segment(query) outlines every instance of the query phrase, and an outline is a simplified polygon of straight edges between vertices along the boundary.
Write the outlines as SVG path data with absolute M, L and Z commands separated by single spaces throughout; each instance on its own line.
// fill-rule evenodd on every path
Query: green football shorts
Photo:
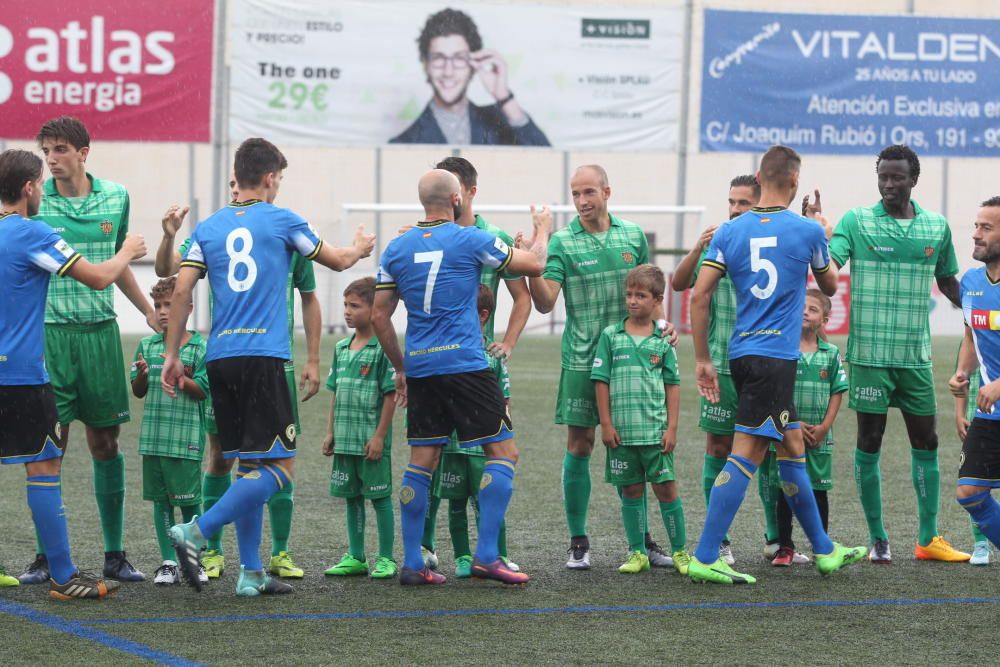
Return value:
M 656 484 L 675 480 L 674 471 L 673 454 L 664 454 L 660 445 L 621 446 L 614 448 L 606 447 L 605 481 L 616 486 L 626 486 L 648 482 Z
M 932 368 L 884 368 L 850 364 L 849 371 L 849 407 L 857 412 L 879 414 L 887 414 L 889 407 L 895 407 L 906 413 L 922 416 L 933 416 L 937 413 L 936 398 Z
M 366 499 L 372 500 L 390 496 L 392 492 L 391 452 L 386 450 L 379 461 L 369 461 L 362 455 L 334 453 L 329 495 L 336 497 L 351 498 L 362 496 Z
M 703 397 L 699 397 L 700 415 L 698 426 L 704 432 L 716 435 L 734 435 L 736 415 L 738 404 L 738 395 L 731 375 L 719 373 L 718 377 L 720 392 L 720 402 L 714 404 L 709 402 Z
M 441 499 L 458 500 L 470 498 L 478 495 L 486 460 L 486 456 L 447 452 L 442 454 L 440 463 L 434 477 L 433 495 Z
M 295 375 L 295 367 L 293 361 L 287 361 L 284 367 L 286 379 L 288 385 L 297 436 L 301 436 L 302 432 L 298 408 L 297 387 Z
M 590 371 L 574 371 L 561 369 L 555 415 L 555 423 L 578 427 L 591 428 L 596 427 L 599 423 L 599 416 L 597 410 L 594 384 L 590 377 Z
M 45 325 L 45 359 L 53 390 L 60 422 L 67 425 L 76 419 L 93 428 L 106 428 L 130 421 L 128 385 L 119 329 L 115 319 L 93 325 Z
M 202 477 L 201 460 L 187 459 L 150 455 L 142 455 L 143 475 L 143 500 L 167 503 L 175 507 L 194 506 L 202 504 Z

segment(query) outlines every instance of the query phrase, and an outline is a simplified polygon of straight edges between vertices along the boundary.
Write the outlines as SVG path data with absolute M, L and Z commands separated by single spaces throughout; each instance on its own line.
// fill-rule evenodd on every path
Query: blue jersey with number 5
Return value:
M 404 366 L 406 374 L 414 378 L 475 371 L 487 368 L 482 343 L 482 336 L 476 307 L 481 271 L 484 265 L 502 271 L 510 261 L 513 250 L 500 239 L 475 227 L 463 227 L 448 221 L 422 222 L 389 243 L 381 257 L 376 289 L 396 289 L 407 309 L 406 348 Z
M 254 201 L 229 204 L 200 223 L 195 230 L 181 264 L 207 272 L 214 301 L 211 332 L 206 357 L 207 361 L 236 356 L 257 356 L 290 359 L 287 314 L 287 282 L 292 253 L 296 251 L 308 259 L 314 259 L 323 244 L 310 225 L 297 214 L 269 203 Z
M 752 209 L 719 227 L 712 240 L 703 264 L 727 272 L 734 284 L 737 298 L 737 315 L 729 350 L 730 359 L 753 355 L 792 360 L 798 360 L 808 270 L 810 265 L 818 274 L 829 270 L 830 260 L 827 240 L 822 225 L 785 209 Z

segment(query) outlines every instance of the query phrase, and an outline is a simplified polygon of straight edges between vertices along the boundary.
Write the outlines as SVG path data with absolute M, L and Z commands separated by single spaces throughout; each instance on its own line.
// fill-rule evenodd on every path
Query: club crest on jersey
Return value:
M 655 353 L 651 353 L 649 357 L 650 364 L 654 366 L 660 363 L 661 359 L 660 355 Z
M 102 232 L 106 235 L 112 234 L 113 228 L 113 224 L 110 220 L 105 220 L 100 223 L 100 228 Z
M 625 263 L 630 264 L 634 263 L 634 257 L 633 253 L 629 251 L 624 251 L 626 252 L 622 252 L 622 257 Z
M 924 249 L 924 253 L 926 257 L 930 257 L 933 256 L 934 252 L 934 248 L 931 246 L 926 246 Z
M 192 377 L 193 375 L 193 366 L 189 365 L 185 365 L 183 368 L 184 374 L 188 377 Z
M 828 369 L 821 369 L 819 372 L 819 377 L 824 380 L 828 379 L 829 374 L 827 370 Z
M 369 375 L 371 368 L 369 364 L 365 364 L 360 367 L 359 372 L 360 375 L 363 379 Z

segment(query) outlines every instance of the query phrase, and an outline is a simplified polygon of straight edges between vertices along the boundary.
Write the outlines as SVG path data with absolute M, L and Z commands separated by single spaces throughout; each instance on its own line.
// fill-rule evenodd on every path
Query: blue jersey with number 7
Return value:
M 811 266 L 818 274 L 829 270 L 830 260 L 827 240 L 821 224 L 785 209 L 753 209 L 718 227 L 702 264 L 728 273 L 735 286 L 737 301 L 737 315 L 729 350 L 730 359 L 751 355 L 791 360 L 798 360 L 808 270 Z
M 408 376 L 421 377 L 477 371 L 487 368 L 476 305 L 481 271 L 484 265 L 502 271 L 509 262 L 513 251 L 504 241 L 475 227 L 463 227 L 449 221 L 422 222 L 389 243 L 381 257 L 376 290 L 396 289 L 407 310 L 404 369 Z
M 221 209 L 199 224 L 192 235 L 191 243 L 181 262 L 181 267 L 193 267 L 207 273 L 214 300 L 211 331 L 206 356 L 207 361 L 236 356 L 257 356 L 290 359 L 287 313 L 287 282 L 292 253 L 296 251 L 308 259 L 314 259 L 320 252 L 322 242 L 308 223 L 294 212 L 257 200 L 233 203 Z

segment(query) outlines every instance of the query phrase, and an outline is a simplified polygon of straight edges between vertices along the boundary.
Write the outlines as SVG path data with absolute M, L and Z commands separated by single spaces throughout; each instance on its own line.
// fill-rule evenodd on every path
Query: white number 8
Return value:
M 750 291 L 756 298 L 764 300 L 770 297 L 777 287 L 778 277 L 776 266 L 769 260 L 760 257 L 761 248 L 768 248 L 777 247 L 777 237 L 763 237 L 761 238 L 751 238 L 749 242 L 751 251 L 750 258 L 751 270 L 756 273 L 763 270 L 767 275 L 767 282 L 764 287 L 752 286 Z
M 227 278 L 229 286 L 234 292 L 244 292 L 250 289 L 255 282 L 257 275 L 257 266 L 250 253 L 253 246 L 253 240 L 248 228 L 238 228 L 230 232 L 226 239 L 226 249 L 230 259 Z M 246 277 L 242 279 L 236 278 L 236 270 L 239 265 L 246 266 Z M 242 242 L 239 252 L 235 249 L 237 239 Z

